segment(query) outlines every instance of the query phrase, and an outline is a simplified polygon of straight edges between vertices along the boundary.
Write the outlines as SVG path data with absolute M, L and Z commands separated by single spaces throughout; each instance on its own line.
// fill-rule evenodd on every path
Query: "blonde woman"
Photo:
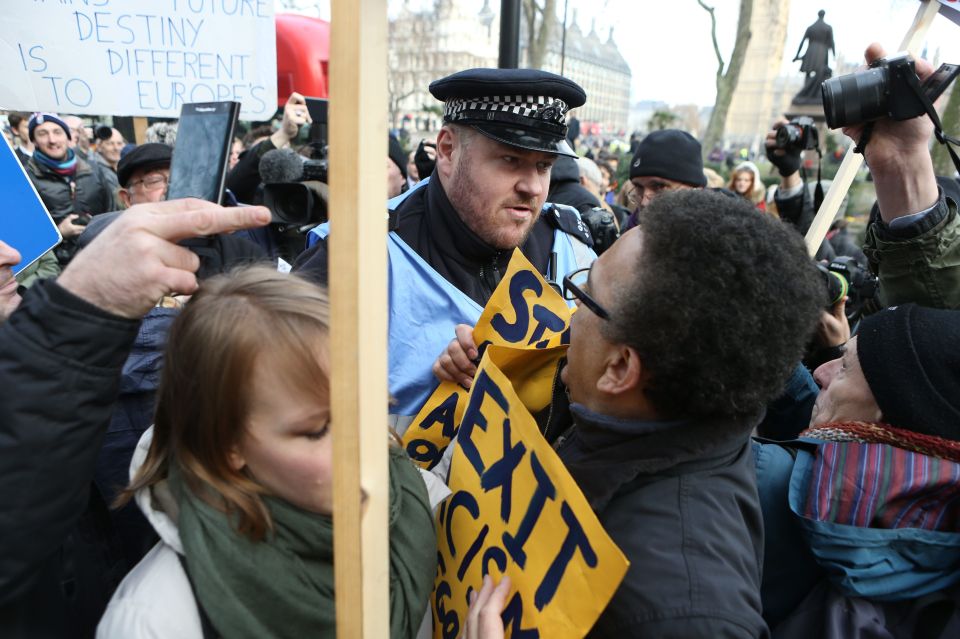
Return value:
M 135 475 L 124 497 L 134 498 L 162 539 L 119 586 L 98 627 L 98 638 L 179 637 L 284 637 L 335 636 L 332 524 L 332 429 L 354 426 L 331 422 L 328 304 L 324 291 L 300 278 L 263 267 L 254 267 L 207 280 L 173 325 L 169 339 L 154 426 L 144 434 L 134 458 Z M 390 451 L 390 636 L 413 638 L 424 616 L 436 569 L 435 531 L 426 489 L 420 473 L 396 445 Z

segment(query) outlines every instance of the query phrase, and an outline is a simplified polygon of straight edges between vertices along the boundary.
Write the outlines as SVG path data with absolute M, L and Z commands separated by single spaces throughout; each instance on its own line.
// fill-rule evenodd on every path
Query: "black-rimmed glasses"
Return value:
M 573 301 L 577 300 L 602 319 L 609 320 L 611 315 L 595 300 L 586 292 L 589 290 L 588 282 L 590 273 L 592 266 L 576 270 L 563 277 L 563 295 L 565 299 Z

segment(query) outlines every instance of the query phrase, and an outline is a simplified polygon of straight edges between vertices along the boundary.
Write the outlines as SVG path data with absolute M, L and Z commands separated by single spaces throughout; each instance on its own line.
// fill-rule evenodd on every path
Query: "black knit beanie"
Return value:
M 861 368 L 886 422 L 895 427 L 954 440 L 960 440 L 960 311 L 932 309 L 907 304 L 879 312 L 863 320 L 857 335 L 857 351 Z
M 639 177 L 658 177 L 684 183 L 692 186 L 705 187 L 707 183 L 703 170 L 700 143 L 688 133 L 679 130 L 667 129 L 652 132 L 642 140 L 633 158 L 630 168 L 630 178 Z

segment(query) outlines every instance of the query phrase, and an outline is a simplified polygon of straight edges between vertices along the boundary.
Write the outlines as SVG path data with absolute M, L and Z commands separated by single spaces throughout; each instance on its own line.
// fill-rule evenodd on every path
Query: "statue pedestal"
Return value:
M 798 103 L 794 101 L 789 106 L 785 114 L 787 118 L 791 120 L 803 116 L 811 117 L 818 125 L 825 122 L 825 118 L 822 103 Z

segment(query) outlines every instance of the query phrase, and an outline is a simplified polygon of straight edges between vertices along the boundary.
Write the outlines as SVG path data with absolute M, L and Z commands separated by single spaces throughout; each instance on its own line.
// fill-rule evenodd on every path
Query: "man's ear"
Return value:
M 597 389 L 609 395 L 621 395 L 625 393 L 632 392 L 641 386 L 645 377 L 646 373 L 638 354 L 633 348 L 625 345 L 618 345 L 615 350 L 611 351 L 605 363 L 605 370 L 597 382 Z
M 443 126 L 438 134 L 436 145 L 436 167 L 438 172 L 444 179 L 448 179 L 453 172 L 454 160 L 454 156 L 461 142 L 457 137 L 457 133 L 451 126 Z
M 124 209 L 130 208 L 131 204 L 131 197 L 128 190 L 125 188 L 120 188 L 117 193 L 121 204 Z

